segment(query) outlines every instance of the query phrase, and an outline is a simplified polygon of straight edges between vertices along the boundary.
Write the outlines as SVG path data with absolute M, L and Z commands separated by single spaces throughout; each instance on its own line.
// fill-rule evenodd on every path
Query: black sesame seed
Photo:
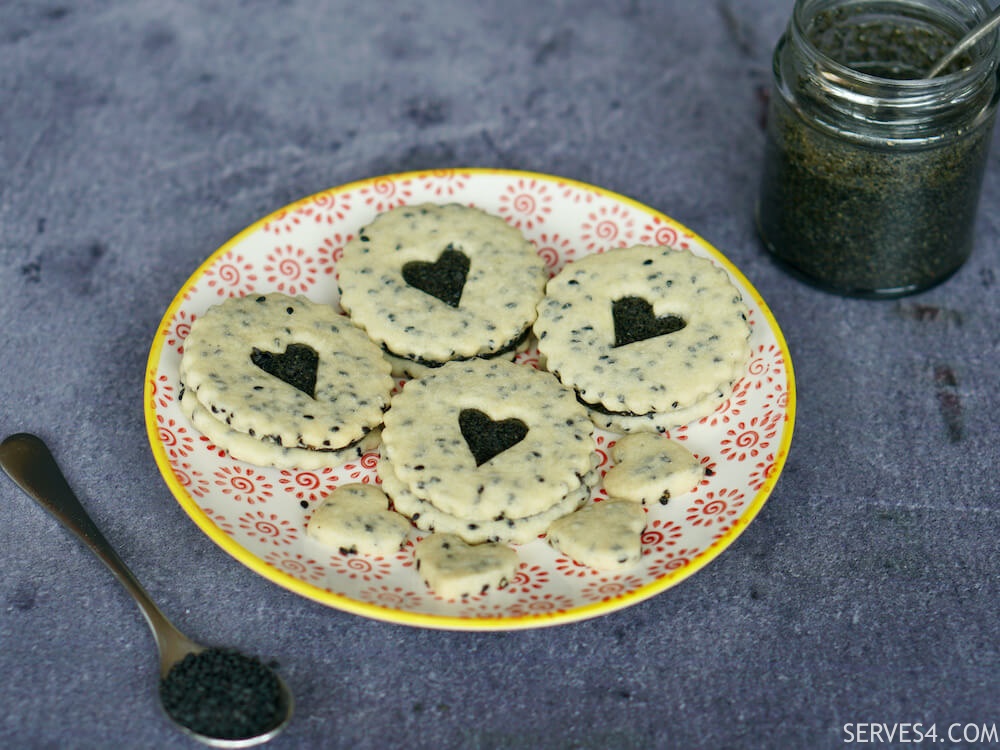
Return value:
M 268 732 L 279 724 L 283 715 L 282 692 L 276 675 L 256 658 L 246 656 L 232 649 L 211 648 L 196 654 L 190 654 L 175 665 L 160 683 L 160 693 L 163 705 L 168 714 L 182 725 L 199 734 L 220 739 L 244 739 Z

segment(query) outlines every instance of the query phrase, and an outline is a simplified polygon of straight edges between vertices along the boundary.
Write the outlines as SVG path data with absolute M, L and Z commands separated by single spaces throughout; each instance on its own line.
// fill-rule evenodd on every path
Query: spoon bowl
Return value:
M 17 485 L 87 546 L 110 570 L 135 600 L 153 632 L 160 656 L 161 706 L 163 696 L 162 687 L 173 669 L 187 657 L 196 659 L 217 649 L 210 649 L 189 639 L 166 618 L 91 519 L 69 486 L 50 451 L 41 439 L 31 434 L 21 433 L 6 438 L 0 445 L 0 465 Z M 218 736 L 194 729 L 180 721 L 164 707 L 164 713 L 185 734 L 209 746 L 221 748 L 246 748 L 268 741 L 284 729 L 290 719 L 293 708 L 293 696 L 282 678 L 255 659 L 239 655 L 226 662 L 241 665 L 251 663 L 258 676 L 265 673 L 276 682 L 277 697 L 274 712 L 261 727 L 255 727 L 252 736 Z

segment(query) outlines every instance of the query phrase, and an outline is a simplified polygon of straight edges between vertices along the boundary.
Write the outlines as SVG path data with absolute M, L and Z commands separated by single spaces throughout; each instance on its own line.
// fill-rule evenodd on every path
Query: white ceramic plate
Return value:
M 383 176 L 327 190 L 280 209 L 251 225 L 212 254 L 188 279 L 167 310 L 153 340 L 146 375 L 144 401 L 147 429 L 155 459 L 173 495 L 196 524 L 232 556 L 263 576 L 303 596 L 343 610 L 385 621 L 435 628 L 504 630 L 548 626 L 605 614 L 646 599 L 683 580 L 719 555 L 758 514 L 778 478 L 790 445 L 795 409 L 794 381 L 787 347 L 775 320 L 755 289 L 721 253 L 664 214 L 601 188 L 546 175 L 505 170 L 457 169 Z M 649 509 L 642 563 L 626 573 L 609 574 L 575 564 L 540 540 L 519 547 L 521 569 L 508 587 L 465 601 L 447 601 L 430 593 L 413 569 L 412 544 L 421 534 L 414 529 L 407 547 L 392 557 L 345 556 L 305 536 L 305 525 L 314 506 L 338 484 L 377 481 L 375 452 L 331 470 L 297 471 L 258 467 L 232 459 L 194 430 L 177 406 L 177 372 L 186 334 L 193 320 L 226 297 L 276 291 L 338 305 L 336 269 L 344 244 L 378 213 L 400 205 L 425 201 L 466 203 L 501 216 L 534 243 L 552 272 L 586 254 L 638 243 L 682 247 L 709 258 L 728 271 L 750 307 L 752 359 L 733 396 L 712 415 L 667 435 L 685 444 L 710 470 L 696 491 Z M 594 448 L 606 472 L 615 435 L 598 430 Z M 538 351 L 530 350 L 517 359 L 535 365 Z

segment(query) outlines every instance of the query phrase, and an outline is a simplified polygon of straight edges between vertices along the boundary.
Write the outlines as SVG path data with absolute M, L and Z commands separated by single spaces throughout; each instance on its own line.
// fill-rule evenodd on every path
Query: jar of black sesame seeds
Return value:
M 815 285 L 845 295 L 886 299 L 920 291 L 943 281 L 961 267 L 971 253 L 980 190 L 1000 91 L 998 34 L 988 36 L 941 75 L 927 79 L 926 70 L 990 11 L 981 0 L 797 0 L 787 29 L 775 48 L 763 170 L 757 213 L 758 230 L 766 247 L 785 267 Z

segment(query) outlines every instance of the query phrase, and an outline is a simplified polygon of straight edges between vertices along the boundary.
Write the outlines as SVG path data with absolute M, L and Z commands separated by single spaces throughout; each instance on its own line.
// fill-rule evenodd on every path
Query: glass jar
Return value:
M 814 285 L 846 295 L 866 297 L 895 297 L 923 290 L 948 278 L 967 260 L 972 248 L 976 212 L 1000 90 L 997 33 L 989 36 L 942 74 L 930 80 L 921 75 L 990 10 L 981 0 L 797 0 L 788 27 L 775 49 L 763 171 L 757 213 L 758 230 L 768 250 L 788 268 Z

